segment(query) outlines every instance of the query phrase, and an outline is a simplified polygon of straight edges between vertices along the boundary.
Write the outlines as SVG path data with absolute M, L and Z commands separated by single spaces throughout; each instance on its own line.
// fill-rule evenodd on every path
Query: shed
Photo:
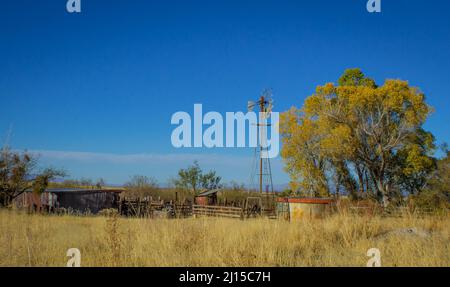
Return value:
M 98 213 L 101 209 L 118 208 L 119 200 L 119 194 L 125 190 L 121 189 L 91 189 L 69 188 L 50 188 L 39 194 L 28 191 L 24 193 L 15 200 L 16 207 L 26 208 L 31 211 L 54 211 L 63 208 L 81 212 L 85 212 Z
M 208 190 L 201 193 L 196 196 L 195 197 L 195 204 L 200 205 L 213 205 L 217 204 L 217 193 L 222 190 L 220 189 L 211 189 L 213 190 Z

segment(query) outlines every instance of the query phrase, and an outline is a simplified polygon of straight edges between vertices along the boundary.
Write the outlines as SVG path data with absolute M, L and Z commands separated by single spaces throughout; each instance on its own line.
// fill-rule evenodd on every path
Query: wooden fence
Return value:
M 273 219 L 278 218 L 274 208 L 262 208 L 261 206 L 253 205 L 239 207 L 235 206 L 205 205 L 193 205 L 189 203 L 181 204 L 180 203 L 134 199 L 122 199 L 119 205 L 119 213 L 124 216 L 154 218 L 182 218 L 194 216 L 200 216 L 223 217 L 244 219 L 262 217 Z M 436 215 L 441 215 L 450 216 L 450 210 L 444 210 L 437 212 L 432 210 L 420 209 L 411 209 L 407 207 L 400 207 L 389 210 L 384 210 L 378 206 L 348 206 L 345 210 L 352 214 L 357 214 L 361 216 L 403 217 L 408 216 L 417 216 L 422 217 Z M 278 217 L 283 217 L 283 215 L 278 209 Z
M 220 206 L 202 205 L 192 205 L 192 214 L 195 216 L 208 216 L 223 217 L 238 218 L 242 218 L 244 217 L 243 208 L 237 207 Z
M 276 218 L 275 210 L 271 209 L 258 209 L 250 208 L 246 209 L 241 207 L 223 206 L 201 205 L 192 205 L 192 214 L 195 216 L 206 216 L 219 217 L 240 218 L 240 219 L 261 217 L 262 216 L 270 218 Z
M 161 210 L 163 207 L 163 203 L 158 201 L 158 202 L 146 200 L 134 199 L 125 199 L 120 201 L 119 208 L 119 212 L 121 215 L 139 217 L 152 217 L 153 211 L 157 210 Z
M 132 199 L 122 199 L 119 205 L 119 214 L 132 217 L 145 217 L 152 218 L 156 217 L 165 218 L 172 218 L 177 217 L 179 218 L 192 216 L 192 206 L 189 204 L 176 204 L 172 202 L 154 201 L 150 200 Z
M 193 214 L 193 206 L 189 204 L 175 204 L 174 207 L 175 213 L 175 217 L 179 218 L 183 218 L 192 216 Z

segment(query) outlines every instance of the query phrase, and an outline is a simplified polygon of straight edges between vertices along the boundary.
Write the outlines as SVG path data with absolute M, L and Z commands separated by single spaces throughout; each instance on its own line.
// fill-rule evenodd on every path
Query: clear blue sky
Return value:
M 82 0 L 82 14 L 68 14 L 65 9 L 66 0 L 3 0 L 0 5 L 0 138 L 3 142 L 10 130 L 9 144 L 14 148 L 39 151 L 43 164 L 65 168 L 72 177 L 104 178 L 111 183 L 122 183 L 134 174 L 152 175 L 162 183 L 176 174 L 178 168 L 186 166 L 196 159 L 207 169 L 214 168 L 228 181 L 249 182 L 252 149 L 174 149 L 169 138 L 174 127 L 170 124 L 171 115 L 178 110 L 192 112 L 194 103 L 202 103 L 205 110 L 212 110 L 221 112 L 245 110 L 247 100 L 256 98 L 263 88 L 273 88 L 276 111 L 284 111 L 293 105 L 300 106 L 319 84 L 336 81 L 345 68 L 358 67 L 381 84 L 385 78 L 401 78 L 422 89 L 435 111 L 425 126 L 435 134 L 438 142 L 450 141 L 450 106 L 448 101 L 450 78 L 450 1 L 382 0 L 382 14 L 368 14 L 365 0 L 263 1 L 214 1 Z M 289 177 L 283 172 L 280 158 L 273 163 L 274 183 L 287 183 Z

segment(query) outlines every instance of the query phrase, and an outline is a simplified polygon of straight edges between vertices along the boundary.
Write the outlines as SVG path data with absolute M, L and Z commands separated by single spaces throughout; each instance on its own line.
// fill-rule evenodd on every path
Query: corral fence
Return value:
M 213 205 L 192 204 L 191 202 L 180 203 L 180 202 L 157 200 L 152 200 L 152 198 L 139 198 L 135 199 L 129 198 L 124 198 L 120 201 L 118 210 L 120 215 L 131 217 L 156 218 L 179 218 L 208 216 L 213 217 L 240 218 L 238 219 L 258 218 L 263 217 L 272 219 L 281 218 L 290 218 L 289 209 L 283 210 L 283 205 L 268 206 L 263 205 L 259 202 L 252 202 L 248 200 L 246 203 L 235 206 Z M 333 212 L 355 214 L 361 216 L 404 217 L 411 216 L 417 216 L 421 217 L 430 216 L 441 215 L 450 216 L 450 209 L 445 209 L 437 211 L 432 209 L 414 208 L 407 206 L 394 207 L 385 209 L 379 205 L 375 204 L 364 203 L 355 205 L 342 205 L 332 206 Z
M 175 213 L 174 216 L 178 218 L 182 218 L 189 217 L 193 215 L 193 206 L 190 204 L 174 204 Z
M 237 218 L 241 219 L 261 217 L 262 216 L 270 218 L 274 218 L 276 217 L 274 209 L 250 208 L 239 207 L 225 206 L 203 205 L 192 205 L 192 214 L 196 217 L 201 216 L 220 217 Z
M 219 217 L 238 218 L 240 219 L 262 217 L 274 218 L 276 217 L 274 209 L 268 209 L 258 208 L 254 206 L 248 207 L 223 206 L 211 205 L 200 205 L 184 204 L 169 202 L 134 199 L 122 199 L 119 205 L 119 214 L 129 217 L 158 218 L 184 218 L 193 216 L 195 217 L 202 216 Z
M 120 201 L 119 208 L 119 214 L 126 216 L 133 217 L 158 218 L 180 218 L 192 216 L 192 205 L 188 204 L 182 204 L 171 202 L 158 201 L 154 201 L 150 198 L 151 199 L 133 199 L 125 198 Z
M 243 219 L 244 215 L 243 208 L 237 207 L 222 206 L 202 205 L 193 205 L 192 208 L 192 212 L 195 217 L 200 216 L 224 217 L 235 218 L 239 218 Z

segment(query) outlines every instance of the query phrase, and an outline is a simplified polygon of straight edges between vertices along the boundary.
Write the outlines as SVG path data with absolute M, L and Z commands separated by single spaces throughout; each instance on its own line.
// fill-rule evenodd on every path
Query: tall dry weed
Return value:
M 47 216 L 0 211 L 0 266 L 65 266 L 67 261 L 65 254 L 68 248 L 78 248 L 81 252 L 83 266 L 365 266 L 369 258 L 366 255 L 367 249 L 375 247 L 381 251 L 382 266 L 450 266 L 450 218 L 434 216 L 408 216 L 391 218 L 369 215 L 355 215 L 347 213 L 335 214 L 324 219 L 308 220 L 297 222 L 288 222 L 281 220 L 258 219 L 240 220 L 217 218 L 158 219 L 122 218 L 116 215 L 107 217 Z M 413 227 L 418 233 L 403 232 Z

